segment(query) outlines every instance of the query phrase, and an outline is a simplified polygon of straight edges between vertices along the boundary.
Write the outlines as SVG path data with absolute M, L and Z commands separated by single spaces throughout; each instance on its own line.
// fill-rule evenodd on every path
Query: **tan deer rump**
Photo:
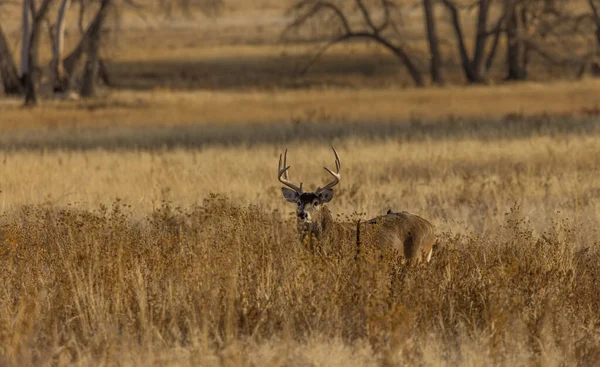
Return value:
M 388 245 L 404 255 L 405 259 L 421 259 L 425 257 L 429 260 L 433 246 L 436 240 L 435 229 L 433 225 L 428 221 L 421 217 L 407 212 L 393 212 L 389 211 L 387 214 L 371 219 L 361 226 L 361 235 L 377 244 L 384 245 Z

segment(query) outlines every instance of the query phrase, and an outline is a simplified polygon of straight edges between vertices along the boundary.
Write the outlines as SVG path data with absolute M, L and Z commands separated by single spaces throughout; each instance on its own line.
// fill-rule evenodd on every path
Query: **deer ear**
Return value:
M 324 203 L 329 202 L 333 197 L 333 193 L 334 195 L 333 189 L 325 189 L 327 190 L 323 190 L 318 193 L 319 199 L 320 201 Z
M 284 197 L 287 201 L 295 203 L 298 201 L 299 197 L 298 193 L 296 191 L 286 188 L 282 187 L 282 192 Z

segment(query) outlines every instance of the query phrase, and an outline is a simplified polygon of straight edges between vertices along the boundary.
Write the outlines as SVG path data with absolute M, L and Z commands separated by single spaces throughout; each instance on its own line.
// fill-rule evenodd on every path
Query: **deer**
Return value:
M 297 205 L 296 210 L 297 228 L 301 241 L 312 238 L 318 241 L 335 241 L 335 237 L 350 232 L 357 234 L 357 245 L 359 241 L 360 232 L 369 233 L 371 239 L 379 246 L 389 246 L 410 262 L 420 262 L 424 257 L 428 263 L 432 259 L 433 248 L 436 238 L 434 226 L 430 222 L 423 218 L 405 211 L 399 212 L 388 211 L 385 215 L 381 215 L 363 222 L 359 222 L 355 228 L 334 221 L 332 214 L 326 206 L 333 198 L 334 194 L 333 188 L 338 185 L 341 179 L 340 171 L 341 163 L 338 153 L 332 145 L 332 148 L 335 158 L 335 172 L 326 167 L 322 167 L 334 178 L 331 182 L 313 192 L 303 192 L 302 183 L 298 186 L 290 182 L 288 172 L 291 166 L 287 166 L 287 150 L 279 158 L 278 179 L 285 187 L 281 187 L 284 198 L 288 201 Z

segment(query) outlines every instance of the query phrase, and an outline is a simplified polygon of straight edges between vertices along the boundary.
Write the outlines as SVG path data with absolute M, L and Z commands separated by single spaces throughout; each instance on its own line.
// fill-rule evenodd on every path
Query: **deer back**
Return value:
M 402 254 L 407 259 L 420 259 L 424 256 L 428 256 L 436 240 L 434 226 L 422 217 L 405 212 L 390 212 L 386 214 L 369 220 L 365 224 L 364 230 L 374 242 L 382 246 L 390 246 Z

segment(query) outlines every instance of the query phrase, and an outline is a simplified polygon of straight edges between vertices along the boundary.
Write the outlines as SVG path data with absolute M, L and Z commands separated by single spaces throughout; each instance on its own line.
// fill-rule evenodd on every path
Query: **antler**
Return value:
M 335 179 L 322 188 L 318 188 L 316 192 L 317 194 L 321 192 L 322 191 L 329 189 L 335 186 L 339 183 L 340 179 L 340 169 L 341 165 L 338 153 L 337 152 L 333 146 L 332 145 L 332 149 L 334 153 L 336 159 L 335 161 L 336 169 L 336 173 L 332 172 L 329 168 L 325 167 L 322 167 L 335 178 Z
M 282 155 L 280 154 L 279 162 L 278 175 L 278 180 L 283 184 L 287 186 L 296 192 L 300 195 L 303 193 L 302 188 L 302 182 L 299 187 L 296 186 L 289 181 L 288 172 L 287 172 L 291 166 L 287 166 L 287 148 L 284 153 L 283 162 L 283 167 L 282 164 Z

